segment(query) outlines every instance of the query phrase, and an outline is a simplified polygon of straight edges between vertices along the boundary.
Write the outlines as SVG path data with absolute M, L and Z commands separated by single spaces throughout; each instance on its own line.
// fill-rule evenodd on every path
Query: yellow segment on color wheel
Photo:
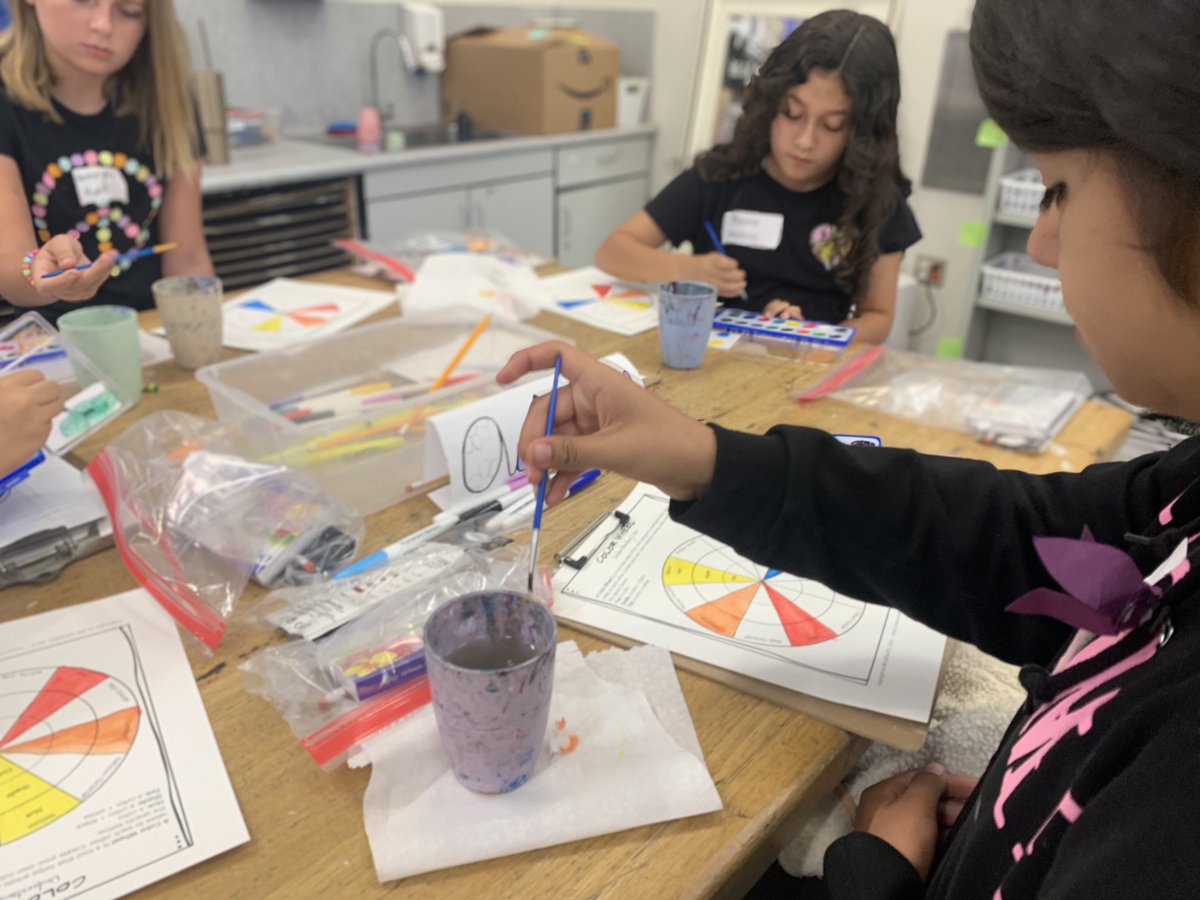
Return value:
M 664 564 L 662 577 L 665 585 L 683 584 L 728 583 L 746 583 L 758 580 L 751 577 L 706 566 L 687 560 L 676 557 L 669 557 Z
M 0 755 L 0 827 L 0 845 L 8 844 L 39 829 L 72 810 L 79 804 L 78 800 Z

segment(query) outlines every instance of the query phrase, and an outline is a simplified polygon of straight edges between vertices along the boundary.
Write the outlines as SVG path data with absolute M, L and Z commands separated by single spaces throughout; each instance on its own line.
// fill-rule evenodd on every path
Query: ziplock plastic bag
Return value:
M 464 560 L 465 548 L 437 541 L 418 546 L 392 564 L 343 579 L 273 590 L 256 609 L 265 624 L 306 640 L 314 640 L 360 616 L 378 604 L 386 602 L 400 592 L 422 588 L 434 579 L 445 577 Z
M 218 647 L 234 605 L 250 577 L 301 579 L 320 576 L 352 553 L 362 533 L 361 517 L 331 499 L 308 475 L 282 466 L 251 462 L 238 457 L 218 424 L 174 410 L 151 414 L 114 440 L 87 468 L 107 506 L 117 547 L 134 578 L 191 634 L 210 652 Z
M 981 442 L 1033 453 L 1041 452 L 1094 390 L 1084 373 L 1064 370 L 1010 366 L 959 360 L 948 360 L 877 347 L 853 357 L 813 387 L 792 394 L 796 400 L 805 401 L 829 397 L 888 414 L 972 434 Z
M 283 716 L 307 752 L 327 771 L 338 766 L 351 748 L 373 734 L 428 705 L 430 698 L 422 644 L 422 627 L 432 612 L 444 603 L 463 594 L 486 589 L 526 589 L 528 573 L 528 547 L 507 547 L 492 555 L 471 549 L 451 573 L 434 585 L 427 584 L 395 593 L 358 619 L 319 641 L 299 640 L 260 651 L 241 665 L 248 690 L 270 701 Z

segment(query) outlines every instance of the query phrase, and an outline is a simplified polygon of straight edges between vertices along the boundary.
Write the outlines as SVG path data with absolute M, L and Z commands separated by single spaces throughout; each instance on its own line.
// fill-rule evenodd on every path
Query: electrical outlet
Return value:
M 943 284 L 946 262 L 942 259 L 925 255 L 920 255 L 917 260 L 916 269 L 916 279 L 922 284 L 935 287 Z

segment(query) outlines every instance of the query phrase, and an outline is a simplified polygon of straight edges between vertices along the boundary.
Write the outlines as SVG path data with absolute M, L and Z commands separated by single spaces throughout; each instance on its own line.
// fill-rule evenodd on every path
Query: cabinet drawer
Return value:
M 451 188 L 465 188 L 476 184 L 550 173 L 554 165 L 550 149 L 510 153 L 494 153 L 405 165 L 392 169 L 370 170 L 364 176 L 364 193 L 368 201 L 376 199 Z
M 601 143 L 558 148 L 557 153 L 557 181 L 560 188 L 568 187 L 646 172 L 650 168 L 651 140 L 644 138 L 633 138 Z

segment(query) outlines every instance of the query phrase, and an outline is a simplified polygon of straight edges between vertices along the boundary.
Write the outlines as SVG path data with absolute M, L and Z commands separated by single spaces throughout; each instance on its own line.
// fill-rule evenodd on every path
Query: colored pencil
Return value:
M 429 391 L 434 392 L 444 386 L 458 365 L 478 338 L 488 326 L 491 320 L 491 314 L 484 316 L 475 327 L 465 340 L 449 363 L 435 381 Z
M 414 482 L 405 486 L 405 493 L 413 493 L 431 491 L 449 485 L 450 481 L 449 475 L 445 475 L 437 477 Z

